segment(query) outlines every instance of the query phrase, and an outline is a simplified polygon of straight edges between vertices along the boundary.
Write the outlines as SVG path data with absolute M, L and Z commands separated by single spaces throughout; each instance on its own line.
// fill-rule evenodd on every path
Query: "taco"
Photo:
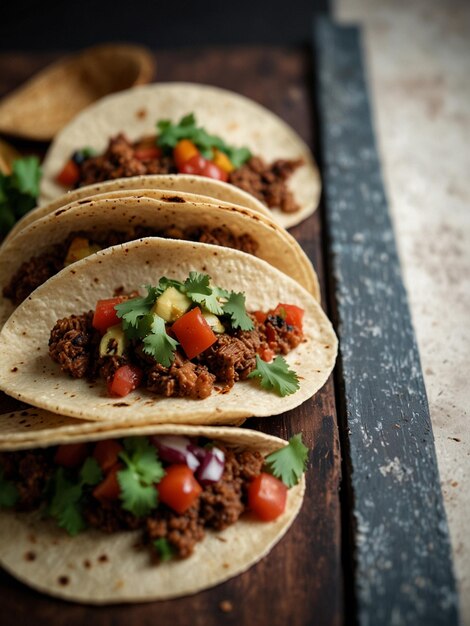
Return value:
M 273 113 L 240 95 L 213 87 L 186 83 L 169 83 L 140 87 L 107 97 L 85 110 L 57 135 L 44 161 L 41 201 L 46 202 L 64 193 L 67 188 L 92 184 L 105 180 L 145 174 L 161 174 L 182 173 L 200 175 L 230 182 L 255 196 L 273 211 L 273 217 L 285 227 L 293 226 L 309 216 L 317 208 L 320 192 L 319 174 L 309 149 L 296 133 Z
M 65 268 L 36 290 L 13 313 L 0 334 L 0 346 L 3 356 L 0 366 L 0 388 L 11 396 L 36 406 L 69 416 L 108 422 L 118 415 L 131 418 L 139 412 L 144 419 L 168 423 L 229 423 L 253 415 L 265 416 L 279 413 L 299 405 L 323 385 L 335 364 L 337 341 L 330 323 L 316 300 L 297 283 L 262 260 L 239 251 L 206 244 L 149 238 L 104 250 Z
M 260 257 L 295 279 L 319 299 L 318 281 L 310 261 L 294 238 L 268 218 L 264 218 L 247 210 L 229 205 L 197 204 L 186 200 L 188 194 L 166 196 L 167 200 L 155 200 L 150 197 L 137 197 L 128 192 L 116 192 L 116 198 L 101 197 L 68 205 L 22 229 L 17 235 L 3 244 L 0 249 L 0 324 L 5 321 L 16 305 L 20 304 L 35 289 L 64 267 L 101 249 L 140 238 L 153 236 L 202 242 L 231 247 Z
M 116 197 L 125 192 L 133 192 L 137 195 L 150 195 L 156 199 L 168 200 L 172 195 L 166 192 L 175 192 L 180 197 L 194 203 L 204 203 L 237 205 L 267 216 L 271 218 L 271 211 L 253 196 L 230 184 L 205 177 L 181 174 L 177 175 L 150 175 L 111 180 L 75 189 L 68 192 L 43 205 L 39 206 L 25 214 L 12 228 L 4 240 L 8 240 L 33 221 L 54 212 L 58 209 L 84 199 L 99 196 Z
M 93 604 L 152 601 L 187 595 L 211 587 L 244 571 L 265 556 L 287 531 L 300 509 L 304 493 L 303 471 L 308 453 L 299 436 L 292 438 L 287 451 L 283 440 L 246 429 L 160 425 L 114 426 L 107 431 L 90 431 L 89 423 L 77 420 L 64 426 L 56 426 L 57 416 L 40 411 L 27 417 L 2 416 L 0 420 L 0 565 L 21 581 L 42 592 L 69 600 Z M 15 440 L 18 432 L 18 420 L 29 424 L 34 434 L 27 442 Z

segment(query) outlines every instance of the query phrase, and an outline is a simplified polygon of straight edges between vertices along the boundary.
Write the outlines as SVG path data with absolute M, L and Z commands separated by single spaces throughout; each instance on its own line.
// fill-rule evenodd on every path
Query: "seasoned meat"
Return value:
M 63 268 L 63 262 L 65 254 L 64 246 L 60 245 L 56 245 L 48 252 L 38 256 L 33 257 L 23 263 L 15 273 L 12 278 L 9 284 L 3 288 L 3 296 L 11 300 L 13 304 L 18 305 L 38 287 Z
M 259 334 L 255 331 L 239 331 L 235 335 L 223 334 L 219 335 L 216 342 L 201 355 L 200 362 L 206 365 L 209 370 L 216 376 L 217 380 L 224 382 L 231 386 L 239 379 L 245 379 L 251 371 L 255 368 L 256 362 L 256 354 L 260 345 Z
M 276 315 L 269 315 L 262 326 L 261 324 L 259 329 L 266 337 L 269 347 L 276 353 L 286 354 L 291 350 L 298 346 L 302 340 L 303 334 L 301 330 L 296 327 L 287 324 L 285 320 L 281 317 Z
M 231 173 L 229 177 L 229 182 L 253 195 L 270 208 L 278 208 L 287 213 L 298 211 L 299 207 L 287 185 L 287 180 L 291 175 L 304 161 L 300 160 L 277 160 L 270 164 L 266 164 L 262 158 L 254 156 L 246 163 Z
M 175 396 L 180 397 L 189 397 L 195 399 L 202 399 L 207 397 L 212 393 L 215 376 L 203 365 L 195 364 L 184 358 L 182 354 L 177 351 L 174 361 L 170 367 L 166 367 L 153 361 L 152 367 L 146 374 L 144 386 L 151 391 L 167 397 Z
M 123 530 L 134 530 L 143 526 L 144 522 L 142 519 L 136 517 L 129 512 L 123 509 L 120 501 L 114 501 L 98 500 L 89 495 L 85 502 L 83 509 L 83 515 L 85 520 L 89 526 L 96 528 L 106 533 L 111 533 Z
M 32 510 L 39 507 L 42 503 L 44 491 L 53 473 L 54 469 L 52 462 L 52 452 L 50 449 L 40 450 L 41 449 L 23 452 L 13 452 L 0 454 L 0 466 L 3 470 L 5 478 L 9 481 L 13 482 L 17 490 L 19 498 L 16 504 L 16 509 L 21 511 Z
M 144 160 L 140 160 L 135 157 L 134 145 L 122 133 L 111 139 L 106 152 L 102 155 L 86 159 L 79 165 L 80 175 L 78 185 L 79 187 L 113 179 L 149 174 L 167 174 L 176 172 L 173 159 L 166 157 Z
M 146 519 L 146 536 L 148 540 L 154 541 L 160 538 L 166 538 L 175 551 L 177 556 L 181 558 L 185 558 L 191 555 L 197 542 L 201 541 L 204 537 L 203 521 L 199 516 L 199 501 L 183 514 L 176 513 L 164 505 L 155 512 L 153 516 Z
M 60 365 L 61 370 L 76 378 L 84 378 L 94 366 L 92 358 L 100 340 L 99 332 L 92 327 L 93 311 L 80 315 L 74 315 L 57 321 L 51 332 L 49 343 L 49 356 Z

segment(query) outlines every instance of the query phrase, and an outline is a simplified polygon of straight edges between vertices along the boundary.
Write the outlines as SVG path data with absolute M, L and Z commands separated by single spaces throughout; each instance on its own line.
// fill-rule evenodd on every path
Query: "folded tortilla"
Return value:
M 268 416 L 292 409 L 314 394 L 325 382 L 333 369 L 337 348 L 337 340 L 331 324 L 314 297 L 295 281 L 261 259 L 236 250 L 203 244 L 153 238 L 148 238 L 106 249 L 65 268 L 39 288 L 20 305 L 7 321 L 0 334 L 0 389 L 14 397 L 35 406 L 57 413 L 79 418 L 104 421 L 141 415 L 143 420 L 165 423 L 231 423 L 253 415 Z M 192 270 L 211 275 L 214 284 L 226 289 L 245 293 L 247 310 L 270 310 L 280 302 L 295 304 L 304 309 L 304 341 L 286 356 L 286 361 L 300 378 L 300 389 L 291 395 L 283 397 L 262 388 L 257 380 L 238 381 L 228 393 L 215 393 L 202 400 L 183 398 L 165 398 L 139 388 L 122 399 L 108 397 L 102 380 L 92 383 L 84 379 L 72 379 L 61 371 L 48 355 L 48 342 L 51 330 L 58 319 L 93 309 L 98 299 L 110 298 L 118 287 L 128 294 L 144 285 L 156 283 L 162 275 L 183 281 Z
M 70 205 L 81 200 L 105 194 L 109 197 L 115 197 L 125 192 L 134 192 L 134 195 L 148 195 L 157 199 L 168 199 L 168 192 L 175 192 L 190 202 L 197 203 L 234 204 L 271 217 L 271 211 L 253 196 L 233 185 L 205 177 L 181 174 L 174 175 L 148 175 L 111 180 L 75 189 L 59 196 L 49 202 L 42 204 L 24 215 L 13 227 L 3 241 L 6 241 L 32 222 L 53 212 L 62 207 Z
M 135 88 L 105 97 L 82 112 L 57 135 L 46 156 L 43 166 L 43 177 L 41 185 L 41 204 L 50 201 L 64 193 L 64 189 L 56 181 L 57 176 L 73 152 L 84 147 L 91 147 L 100 153 L 105 150 L 111 137 L 123 131 L 132 141 L 154 133 L 156 122 L 162 119 L 176 121 L 190 112 L 194 112 L 199 125 L 203 126 L 209 133 L 218 135 L 228 143 L 237 146 L 247 146 L 252 152 L 268 162 L 278 159 L 303 159 L 303 165 L 296 170 L 287 183 L 301 209 L 293 213 L 284 213 L 277 209 L 272 210 L 273 217 L 282 225 L 287 228 L 299 223 L 313 213 L 318 205 L 321 187 L 319 173 L 309 148 L 289 126 L 270 111 L 244 96 L 215 87 L 188 83 L 159 83 Z
M 0 510 L 0 565 L 17 579 L 42 592 L 68 600 L 90 604 L 104 604 L 161 600 L 192 594 L 220 583 L 246 570 L 265 556 L 289 529 L 301 507 L 305 489 L 305 481 L 303 477 L 299 484 L 289 490 L 285 513 L 271 523 L 261 522 L 249 514 L 243 515 L 237 522 L 221 532 L 206 531 L 206 535 L 189 558 L 152 565 L 148 550 L 136 550 L 140 531 L 127 531 L 108 535 L 97 530 L 88 530 L 72 538 L 51 520 L 42 519 L 40 512 L 24 513 Z M 68 418 L 63 425 L 57 425 L 57 416 L 43 411 L 27 411 L 0 417 L 0 449 L 4 451 L 45 447 L 65 443 L 154 434 L 177 434 L 191 437 L 204 436 L 233 448 L 255 450 L 266 456 L 287 443 L 281 439 L 246 429 L 157 425 L 130 426 L 110 424 L 108 430 L 90 430 L 90 423 Z M 27 442 L 16 437 L 27 428 L 32 434 Z
M 125 232 L 130 226 L 148 227 L 156 232 L 171 227 L 182 229 L 190 228 L 229 229 L 235 236 L 250 235 L 258 245 L 257 255 L 301 283 L 319 301 L 320 295 L 318 279 L 310 261 L 296 240 L 270 218 L 240 207 L 223 203 L 218 205 L 195 203 L 187 199 L 187 194 L 173 194 L 165 200 L 160 197 L 158 191 L 154 200 L 152 191 L 146 191 L 144 196 L 135 196 L 133 192 L 120 191 L 107 195 L 102 195 L 61 207 L 49 215 L 35 221 L 24 228 L 0 247 L 0 327 L 16 307 L 2 292 L 12 279 L 23 263 L 48 251 L 55 245 L 63 243 L 71 233 L 83 231 L 100 234 L 112 230 Z

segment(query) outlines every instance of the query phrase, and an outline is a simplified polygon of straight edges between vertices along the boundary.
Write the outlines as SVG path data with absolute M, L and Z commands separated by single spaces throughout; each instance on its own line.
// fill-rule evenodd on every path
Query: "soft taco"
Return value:
M 178 175 L 147 175 L 111 180 L 74 189 L 28 212 L 15 224 L 6 237 L 4 241 L 8 240 L 33 221 L 54 212 L 63 207 L 82 200 L 97 196 L 115 197 L 125 192 L 134 192 L 138 195 L 150 195 L 156 199 L 168 200 L 174 192 L 188 201 L 199 204 L 204 203 L 237 205 L 265 215 L 271 218 L 271 211 L 253 196 L 233 185 L 205 177 L 180 174 Z
M 267 416 L 294 408 L 316 392 L 325 382 L 334 366 L 337 344 L 335 333 L 317 301 L 299 284 L 259 258 L 229 248 L 157 238 L 147 238 L 104 250 L 65 268 L 32 293 L 14 312 L 1 331 L 0 388 L 10 395 L 35 406 L 73 417 L 103 421 L 141 414 L 143 419 L 169 423 L 230 423 L 252 415 Z
M 317 208 L 320 192 L 319 174 L 308 147 L 292 129 L 271 112 L 243 96 L 214 87 L 185 83 L 169 83 L 140 87 L 107 97 L 85 110 L 57 135 L 45 159 L 41 198 L 43 203 L 63 194 L 67 188 L 92 184 L 105 180 L 145 174 L 162 174 L 181 173 L 205 176 L 229 182 L 254 195 L 273 211 L 273 216 L 285 227 L 293 226 L 309 216 Z
M 184 194 L 166 196 L 166 201 L 157 193 L 157 199 L 153 199 L 151 190 L 144 196 L 136 196 L 131 192 L 120 191 L 107 197 L 98 196 L 62 207 L 46 217 L 36 220 L 0 247 L 0 324 L 6 320 L 14 308 L 49 278 L 65 267 L 101 249 L 140 238 L 152 236 L 202 242 L 231 247 L 260 257 L 295 279 L 319 299 L 318 281 L 310 261 L 294 238 L 270 219 L 242 208 L 224 203 L 218 205 L 194 203 Z
M 287 531 L 300 509 L 304 493 L 304 470 L 307 454 L 299 436 L 292 438 L 287 449 L 283 440 L 247 429 L 159 425 L 113 426 L 107 431 L 90 431 L 90 423 L 69 418 L 67 425 L 57 425 L 57 415 L 31 410 L 26 414 L 2 416 L 0 422 L 0 565 L 21 581 L 42 592 L 74 601 L 97 604 L 152 601 L 187 595 L 218 584 L 244 571 L 265 556 Z M 22 423 L 31 426 L 28 442 L 17 437 Z

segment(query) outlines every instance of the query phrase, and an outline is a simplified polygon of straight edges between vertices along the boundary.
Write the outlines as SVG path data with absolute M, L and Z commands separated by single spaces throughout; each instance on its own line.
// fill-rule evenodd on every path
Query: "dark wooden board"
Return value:
M 339 500 L 340 462 L 334 389 L 331 379 L 314 398 L 290 413 L 272 419 L 250 420 L 247 425 L 286 438 L 301 430 L 307 444 L 312 450 L 307 478 L 308 486 L 304 506 L 293 528 L 267 558 L 243 575 L 213 589 L 188 598 L 142 605 L 95 608 L 66 603 L 43 596 L 25 587 L 3 572 L 0 573 L 1 623 L 19 626 L 28 624 L 76 626 L 91 622 L 95 626 L 160 624 L 207 626 L 222 624 L 272 626 L 280 624 L 339 626 L 343 623 L 340 542 L 340 511 Z M 159 81 L 174 80 L 204 82 L 235 90 L 267 106 L 288 122 L 313 146 L 314 126 L 311 92 L 311 70 L 308 51 L 295 48 L 268 48 L 250 47 L 160 51 L 157 55 L 157 77 Z M 10 90 L 58 55 L 2 54 L 0 58 L 0 96 Z M 321 241 L 320 212 L 295 229 L 294 233 L 313 260 L 323 287 L 325 282 Z M 24 150 L 43 151 L 43 146 L 15 142 Z M 230 601 L 232 608 L 231 612 L 222 612 L 221 601 Z M 0 410 L 7 410 L 7 398 L 0 399 Z
M 338 387 L 343 449 L 346 464 L 345 475 L 351 491 L 343 504 L 352 541 L 345 548 L 354 548 L 354 592 L 358 621 L 361 626 L 417 625 L 450 626 L 458 623 L 456 594 L 447 524 L 441 493 L 433 436 L 420 362 L 401 274 L 375 143 L 362 60 L 360 36 L 357 28 L 336 26 L 326 19 L 317 23 L 315 31 L 320 121 L 326 210 L 326 226 L 329 242 L 333 298 L 336 304 L 336 326 L 341 337 Z

